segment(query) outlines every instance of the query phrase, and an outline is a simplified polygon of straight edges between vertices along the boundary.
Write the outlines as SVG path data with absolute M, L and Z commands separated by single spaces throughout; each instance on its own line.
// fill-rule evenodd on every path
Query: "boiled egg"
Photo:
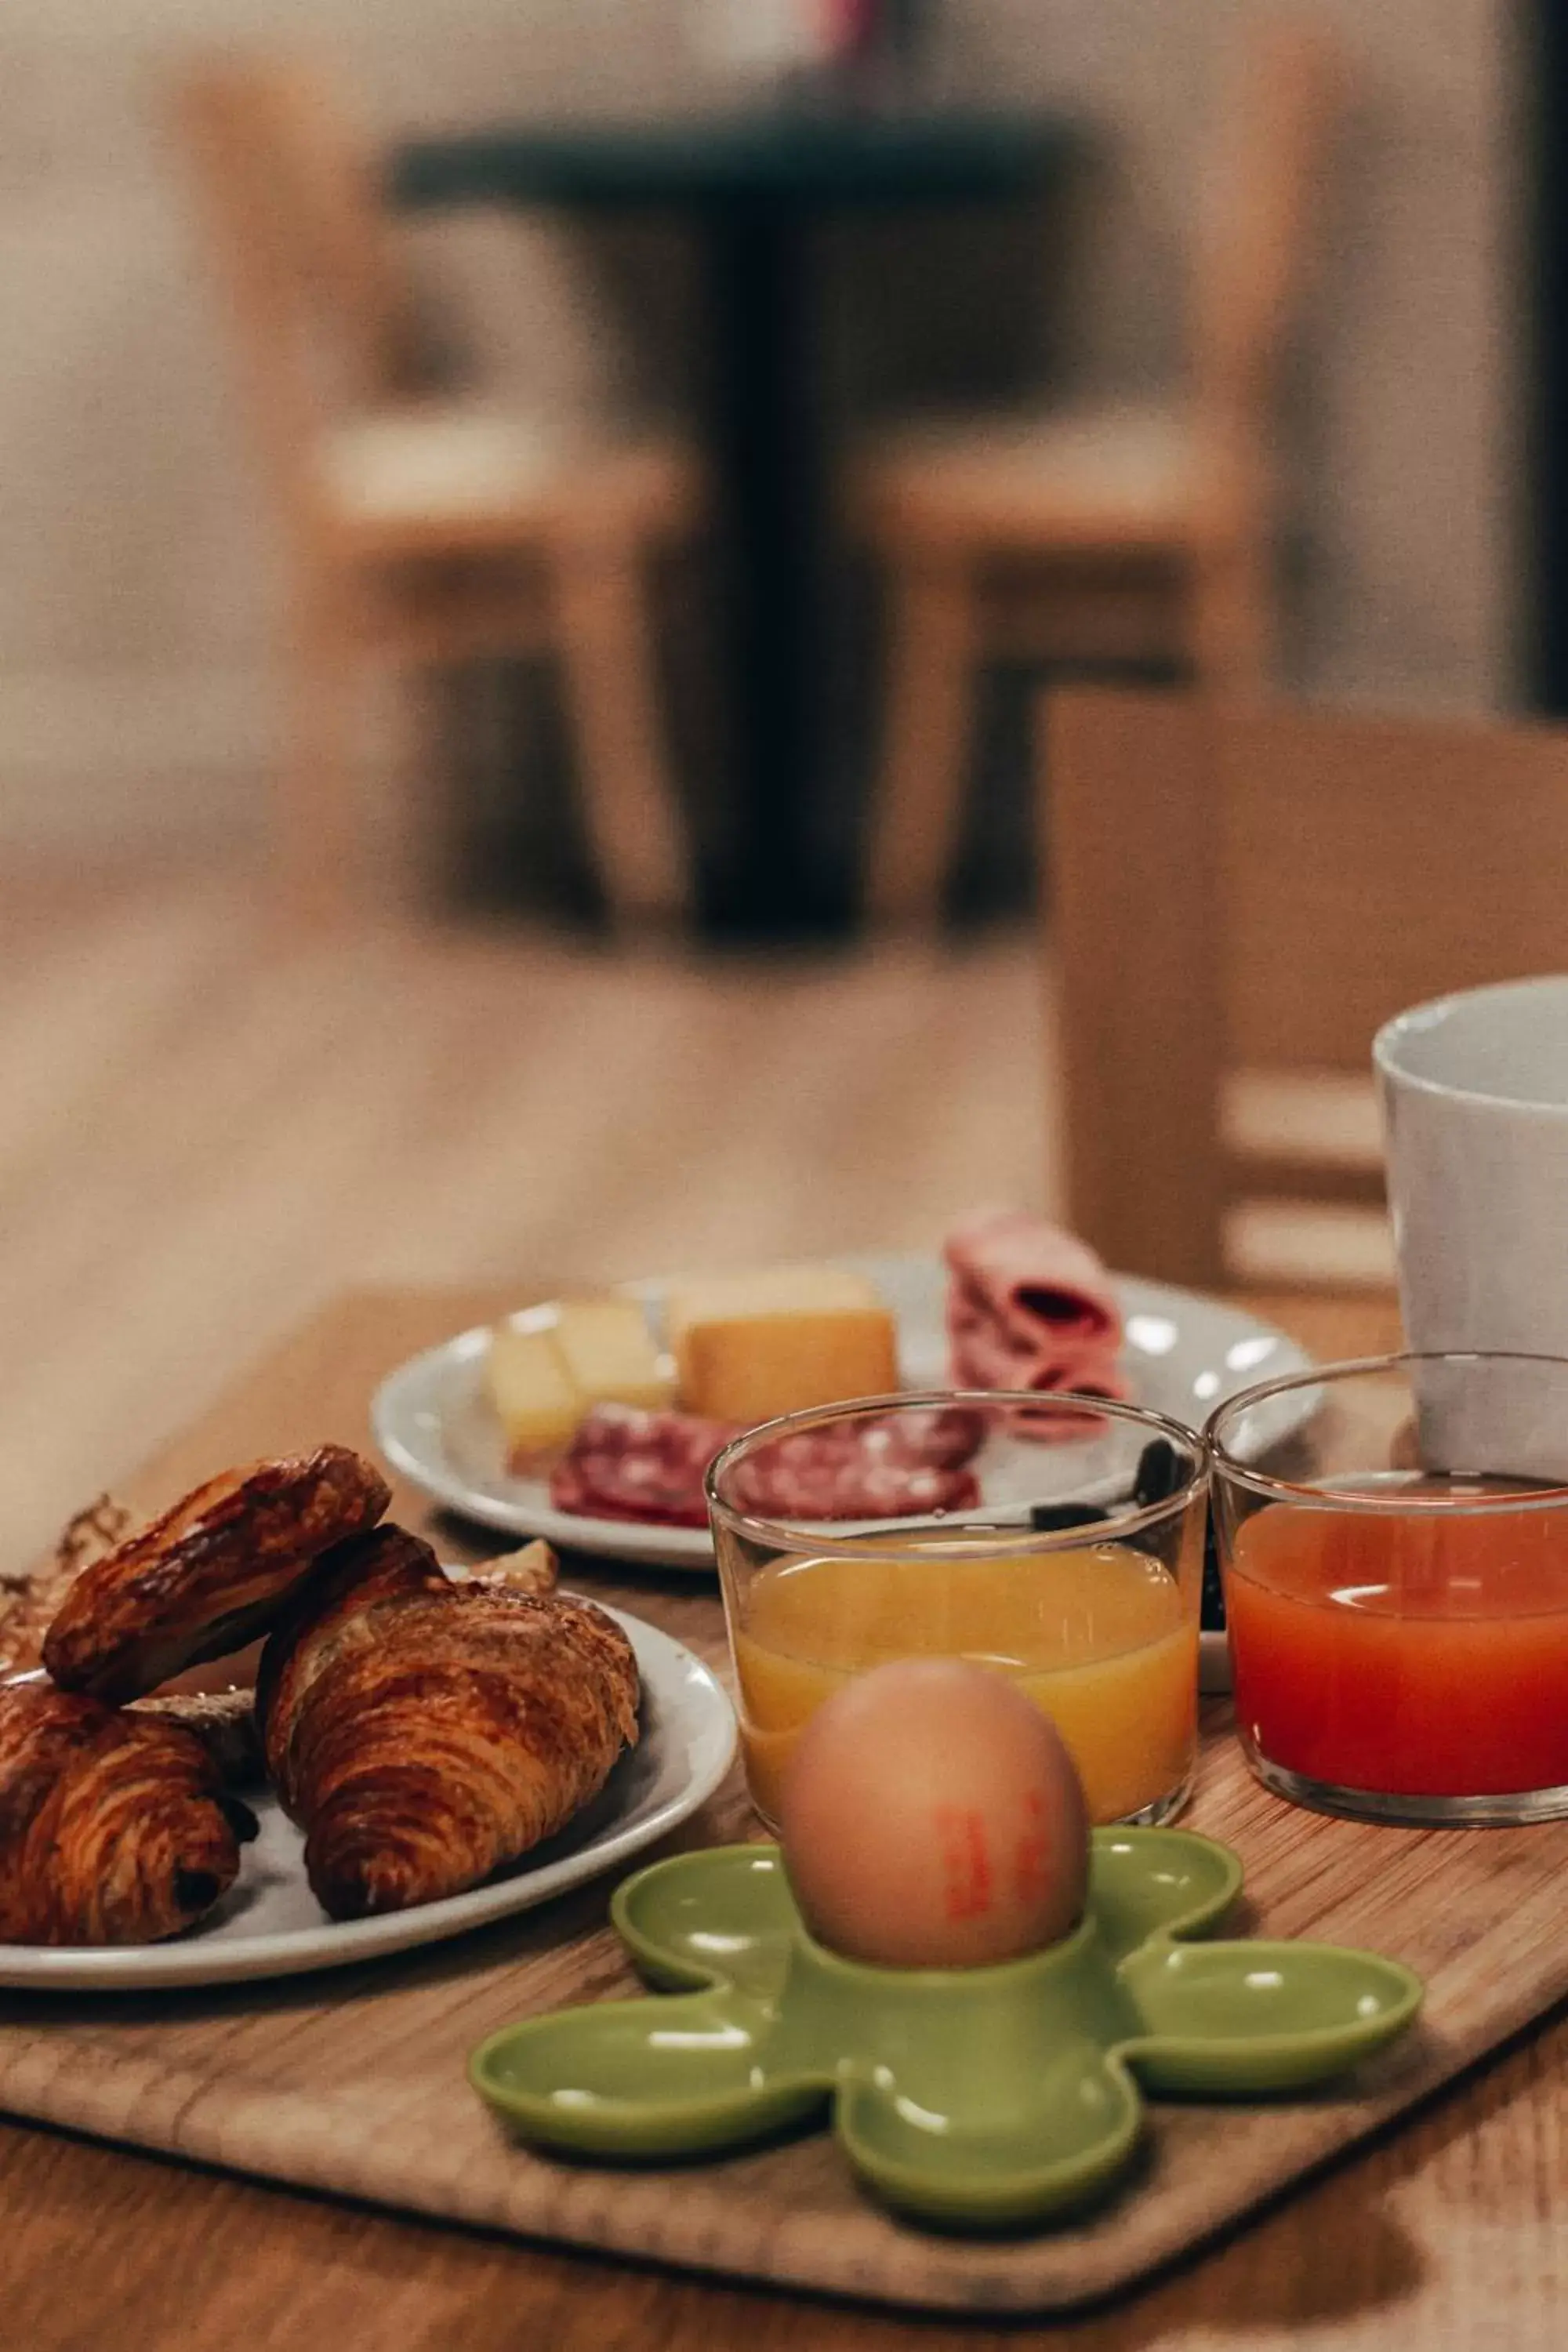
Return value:
M 1049 1718 L 1003 1675 L 960 1660 L 923 1658 L 888 1663 L 857 1677 L 819 1708 L 803 1730 L 785 1774 L 780 1807 L 781 1844 L 788 1874 L 805 1920 L 820 1943 L 855 1960 L 906 1969 L 966 1969 L 1008 1961 L 1060 1939 L 1081 1916 L 1088 1875 L 1089 1828 L 1083 1792 L 1072 1760 Z

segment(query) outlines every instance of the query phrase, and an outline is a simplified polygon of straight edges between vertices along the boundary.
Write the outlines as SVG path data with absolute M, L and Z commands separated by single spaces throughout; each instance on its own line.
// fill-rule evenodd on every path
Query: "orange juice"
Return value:
M 760 1572 L 750 1584 L 734 1646 L 748 1784 L 759 1810 L 776 1821 L 783 1774 L 801 1727 L 817 1706 L 857 1673 L 893 1659 L 924 1655 L 961 1656 L 1008 1675 L 1052 1717 L 1074 1758 L 1094 1821 L 1123 1819 L 1168 1795 L 1187 1779 L 1195 1743 L 1198 1638 L 1197 1611 L 1164 1563 L 1123 1544 L 1102 1542 L 1050 1553 L 956 1557 L 951 1553 L 888 1558 L 787 1557 Z

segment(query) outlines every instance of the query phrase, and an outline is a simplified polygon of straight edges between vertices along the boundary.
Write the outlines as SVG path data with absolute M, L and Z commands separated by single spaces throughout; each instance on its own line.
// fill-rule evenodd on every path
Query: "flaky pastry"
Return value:
M 326 1444 L 309 1454 L 250 1464 L 211 1479 L 82 1572 L 69 1587 L 43 1643 L 43 1663 L 58 1685 L 119 1704 L 146 1695 L 193 1664 L 236 1651 L 266 1629 L 323 1549 L 375 1524 L 390 1500 L 390 1487 L 372 1465 L 345 1446 Z
M 91 1697 L 61 1692 L 40 1679 L 0 1687 L 0 1942 L 57 1946 L 125 1946 L 155 1941 L 193 1925 L 229 1889 L 238 1874 L 241 1844 L 257 1832 L 248 1809 L 224 1793 L 216 1768 L 200 1740 L 173 1725 L 112 1710 Z
M 637 1738 L 638 1674 L 630 1643 L 615 1621 L 592 1603 L 447 1580 L 428 1546 L 389 1525 L 343 1546 L 321 1566 L 264 1650 L 257 1692 L 268 1770 L 283 1807 L 305 1830 L 309 1882 L 330 1916 L 342 1919 L 414 1906 L 472 1886 L 560 1829 L 603 1785 L 624 1747 Z

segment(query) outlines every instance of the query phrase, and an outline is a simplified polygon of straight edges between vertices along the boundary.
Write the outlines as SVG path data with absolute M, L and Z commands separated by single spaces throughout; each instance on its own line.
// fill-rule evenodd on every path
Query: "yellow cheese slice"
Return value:
M 549 1328 L 522 1328 L 503 1325 L 493 1333 L 486 1368 L 486 1388 L 506 1437 L 510 1459 L 521 1461 L 566 1446 L 584 1410 L 584 1400 L 570 1379 Z
M 568 1377 L 585 1403 L 616 1402 L 650 1411 L 672 1404 L 675 1390 L 673 1370 L 656 1347 L 640 1306 L 634 1298 L 565 1299 L 560 1303 L 551 1334 Z
M 879 1307 L 882 1303 L 872 1283 L 864 1276 L 833 1265 L 801 1264 L 714 1276 L 682 1278 L 670 1284 L 665 1297 L 665 1322 L 679 1370 L 684 1333 L 698 1322 L 725 1322 L 763 1316 Z
M 899 1381 L 892 1317 L 881 1307 L 752 1317 L 693 1324 L 685 1334 L 681 1357 L 680 1393 L 687 1409 L 701 1415 L 753 1423 L 788 1412 L 896 1390 Z

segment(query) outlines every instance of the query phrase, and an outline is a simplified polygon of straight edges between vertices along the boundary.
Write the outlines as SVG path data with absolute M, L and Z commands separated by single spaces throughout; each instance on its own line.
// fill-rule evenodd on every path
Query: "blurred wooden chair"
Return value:
M 881 777 L 871 822 L 868 903 L 877 919 L 929 919 L 935 912 L 960 824 L 977 672 L 984 660 L 1010 657 L 1072 664 L 1177 664 L 1208 681 L 1247 688 L 1268 673 L 1274 632 L 1273 541 L 1279 504 L 1276 461 L 1278 380 L 1305 273 L 1311 201 L 1338 90 L 1334 56 L 1316 29 L 1267 17 L 1247 37 L 1205 164 L 1189 329 L 1190 388 L 1179 402 L 1076 405 L 1038 415 L 911 425 L 869 441 L 851 472 L 850 511 L 888 580 L 890 669 Z
M 1373 1033 L 1394 1011 L 1457 988 L 1568 966 L 1568 729 L 1339 715 L 1194 696 L 1072 687 L 1047 698 L 1042 789 L 1048 795 L 1052 891 L 1049 939 L 1059 1013 L 1068 1216 L 1110 1264 L 1127 1271 L 1212 1288 L 1231 1275 L 1226 1234 L 1241 1202 L 1380 1202 L 1380 1160 L 1322 1159 L 1289 1142 L 1243 1144 L 1231 1124 L 1236 1075 L 1370 1077 Z
M 176 127 L 197 177 L 233 318 L 244 385 L 286 540 L 291 729 L 272 814 L 281 889 L 292 912 L 320 918 L 344 912 L 365 883 L 355 705 L 370 661 L 434 665 L 488 652 L 552 652 L 561 664 L 590 838 L 612 916 L 669 918 L 686 904 L 689 876 L 658 709 L 648 572 L 658 549 L 693 529 L 700 497 L 696 465 L 680 448 L 553 433 L 541 421 L 416 389 L 410 297 L 371 153 L 316 75 L 290 62 L 224 59 L 189 68 L 174 91 Z

